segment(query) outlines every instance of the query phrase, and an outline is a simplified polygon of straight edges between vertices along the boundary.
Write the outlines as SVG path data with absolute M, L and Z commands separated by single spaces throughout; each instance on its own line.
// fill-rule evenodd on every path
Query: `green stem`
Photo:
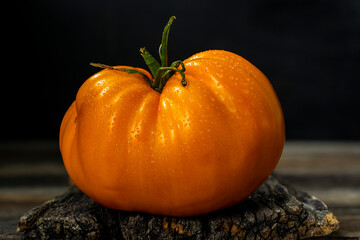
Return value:
M 174 73 L 178 72 L 182 78 L 181 84 L 184 86 L 188 85 L 185 79 L 185 67 L 184 63 L 180 60 L 175 61 L 168 67 L 168 39 L 171 26 L 173 22 L 176 18 L 173 15 L 169 20 L 163 31 L 161 44 L 159 48 L 159 52 L 161 63 L 160 63 L 144 48 L 140 48 L 140 53 L 144 60 L 146 64 L 149 68 L 153 77 L 153 82 L 144 74 L 134 69 L 128 68 L 116 68 L 104 64 L 92 63 L 90 64 L 97 67 L 121 71 L 125 71 L 129 73 L 137 74 L 141 74 L 149 83 L 152 88 L 157 91 L 161 93 L 163 88 L 168 80 Z
M 152 73 L 154 80 L 152 84 L 153 89 L 157 90 L 157 91 L 161 92 L 166 83 L 171 76 L 171 73 L 178 72 L 182 75 L 182 85 L 185 86 L 187 85 L 185 78 L 185 67 L 183 62 L 179 60 L 176 61 L 171 64 L 169 68 L 168 63 L 168 41 L 170 29 L 174 20 L 177 19 L 173 15 L 169 20 L 163 31 L 161 44 L 159 48 L 159 52 L 161 63 L 160 65 L 151 54 L 144 50 L 142 54 L 144 59 Z M 178 69 L 181 64 L 182 68 Z M 148 64 L 149 61 L 152 64 Z M 145 59 L 145 54 L 146 56 L 147 59 Z
M 172 71 L 177 72 L 179 72 L 182 78 L 182 81 L 181 82 L 184 87 L 185 85 L 186 87 L 187 83 L 185 79 L 185 74 L 183 70 L 181 69 L 174 68 L 170 67 L 160 67 L 159 70 L 165 70 L 165 72 L 162 76 L 161 79 L 164 79 L 166 76 L 167 75 Z M 162 81 L 160 81 L 159 89 L 162 89 L 164 86 L 166 82 Z
M 184 63 L 180 60 L 176 60 L 178 61 L 173 62 L 170 67 L 159 67 L 154 77 L 153 88 L 158 91 L 161 92 L 166 83 L 169 78 L 169 74 L 172 72 L 179 72 L 182 77 L 182 81 L 181 82 L 183 86 L 186 86 L 187 84 L 185 78 L 185 73 L 184 73 L 186 69 Z M 181 69 L 177 68 L 181 65 L 182 68 Z

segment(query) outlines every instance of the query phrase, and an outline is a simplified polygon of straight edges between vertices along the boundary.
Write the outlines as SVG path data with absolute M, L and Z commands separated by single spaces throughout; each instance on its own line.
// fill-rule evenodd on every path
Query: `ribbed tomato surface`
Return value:
M 203 214 L 236 204 L 248 196 L 261 185 L 274 169 L 281 155 L 285 138 L 283 114 L 277 97 L 270 83 L 263 73 L 245 59 L 233 53 L 217 50 L 213 50 L 199 53 L 185 60 L 187 86 L 181 85 L 181 76 L 177 73 L 169 79 L 161 93 L 152 89 L 142 75 L 107 69 L 103 70 L 89 78 L 79 89 L 76 99 L 67 112 L 62 123 L 60 133 L 60 148 L 66 168 L 73 182 L 85 193 L 97 202 L 107 207 L 128 211 L 137 211 L 163 215 L 188 216 Z M 151 79 L 151 75 L 144 70 L 136 69 L 147 75 Z

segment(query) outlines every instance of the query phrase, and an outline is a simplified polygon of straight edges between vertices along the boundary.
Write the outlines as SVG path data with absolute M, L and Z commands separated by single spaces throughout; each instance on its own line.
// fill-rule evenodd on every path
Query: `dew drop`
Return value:
M 98 83 L 97 81 L 95 85 L 98 86 L 102 86 L 104 84 L 105 80 L 99 80 Z
M 108 86 L 106 87 L 101 91 L 100 95 L 102 96 L 108 91 L 109 87 Z

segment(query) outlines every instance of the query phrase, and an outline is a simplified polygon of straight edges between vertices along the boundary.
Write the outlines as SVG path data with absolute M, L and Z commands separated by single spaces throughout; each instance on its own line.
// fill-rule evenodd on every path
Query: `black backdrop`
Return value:
M 264 0 L 208 1 L 186 0 L 175 1 L 163 0 L 159 1 L 71 0 L 52 1 L 46 0 L 24 1 L 10 1 L 11 6 L 3 9 L 2 24 L 3 33 L 2 55 L 3 59 L 1 93 L 1 141 L 40 139 L 56 139 L 63 115 L 74 99 L 78 89 L 84 81 L 98 70 L 90 66 L 88 62 L 99 62 L 111 65 L 127 65 L 145 67 L 138 52 L 139 48 L 146 46 L 149 51 L 156 53 L 161 37 L 162 30 L 171 15 L 177 16 L 170 34 L 169 45 L 169 60 L 184 59 L 197 52 L 209 49 L 225 49 L 243 56 L 265 73 L 272 83 L 280 99 L 284 111 L 288 139 L 360 140 L 359 86 L 360 52 L 360 1 L 356 0 L 311 0 Z

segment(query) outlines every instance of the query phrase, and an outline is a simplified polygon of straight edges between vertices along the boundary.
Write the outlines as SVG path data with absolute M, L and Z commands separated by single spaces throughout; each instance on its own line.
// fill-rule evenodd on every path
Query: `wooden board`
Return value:
M 360 239 L 360 142 L 287 141 L 285 147 L 283 155 L 276 170 L 277 175 L 296 188 L 304 191 L 324 201 L 328 206 L 330 211 L 334 213 L 341 223 L 339 231 L 321 239 Z M 32 208 L 56 196 L 63 194 L 68 188 L 68 179 L 61 158 L 56 141 L 33 141 L 29 142 L 12 142 L 0 143 L 0 239 L 20 239 L 21 235 L 16 230 L 19 219 L 23 214 Z

